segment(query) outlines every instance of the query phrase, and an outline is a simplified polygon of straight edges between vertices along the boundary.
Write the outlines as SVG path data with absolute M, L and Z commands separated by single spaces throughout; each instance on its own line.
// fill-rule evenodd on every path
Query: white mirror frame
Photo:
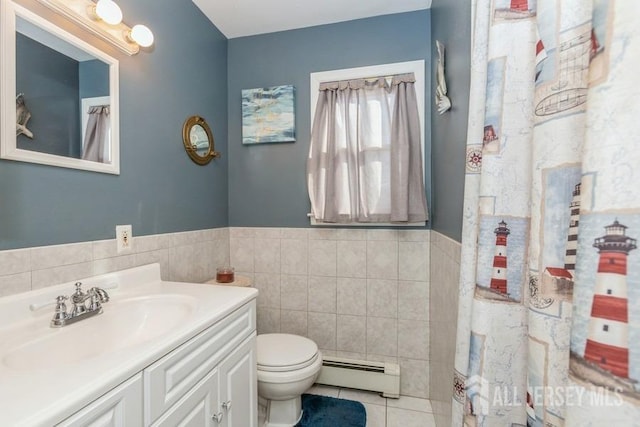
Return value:
M 77 37 L 56 26 L 47 20 L 25 8 L 8 0 L 0 0 L 0 61 L 3 65 L 0 69 L 0 97 L 2 101 L 0 105 L 0 158 L 19 161 L 119 175 L 120 171 L 119 156 L 119 61 Z M 16 92 L 16 16 L 24 19 L 77 47 L 91 54 L 98 59 L 109 65 L 110 118 L 111 134 L 111 163 L 102 163 L 27 150 L 17 148 L 16 123 L 16 106 L 15 102 Z

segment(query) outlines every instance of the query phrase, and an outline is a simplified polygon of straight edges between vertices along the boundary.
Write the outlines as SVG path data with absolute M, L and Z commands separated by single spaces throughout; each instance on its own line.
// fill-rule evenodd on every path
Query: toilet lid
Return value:
M 275 334 L 263 334 L 257 336 L 257 362 L 259 369 L 267 371 L 289 371 L 303 368 L 312 364 L 318 358 L 318 348 L 315 342 L 307 338 L 295 335 L 274 333 Z

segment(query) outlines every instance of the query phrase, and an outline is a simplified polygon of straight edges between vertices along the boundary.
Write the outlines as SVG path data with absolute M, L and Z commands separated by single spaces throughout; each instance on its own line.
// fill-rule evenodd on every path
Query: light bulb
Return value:
M 95 11 L 96 13 L 102 20 L 111 25 L 115 25 L 119 24 L 122 20 L 123 15 L 120 8 L 114 1 L 110 0 L 98 0 Z
M 136 24 L 131 30 L 130 34 L 130 38 L 134 41 L 139 45 L 143 47 L 148 47 L 152 45 L 154 41 L 154 36 L 150 29 L 144 25 L 140 24 Z

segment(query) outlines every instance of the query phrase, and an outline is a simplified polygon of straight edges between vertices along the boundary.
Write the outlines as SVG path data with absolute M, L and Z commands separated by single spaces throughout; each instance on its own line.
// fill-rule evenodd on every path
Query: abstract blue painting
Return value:
M 255 144 L 281 142 L 295 142 L 294 85 L 284 85 L 266 88 L 259 88 L 242 90 L 242 138 L 243 144 Z

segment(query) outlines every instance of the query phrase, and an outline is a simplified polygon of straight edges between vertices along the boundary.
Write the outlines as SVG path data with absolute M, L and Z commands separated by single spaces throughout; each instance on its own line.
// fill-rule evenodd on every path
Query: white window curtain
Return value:
M 84 142 L 82 159 L 103 163 L 105 160 L 105 145 L 107 142 L 109 127 L 109 106 L 91 106 L 88 112 L 89 117 L 88 119 Z
M 419 118 L 415 89 L 415 76 L 411 73 L 395 76 L 322 83 L 319 89 L 319 95 L 313 124 L 307 169 L 308 189 L 312 207 L 312 214 L 318 222 L 340 223 L 413 222 L 424 222 L 428 219 L 425 193 Z

